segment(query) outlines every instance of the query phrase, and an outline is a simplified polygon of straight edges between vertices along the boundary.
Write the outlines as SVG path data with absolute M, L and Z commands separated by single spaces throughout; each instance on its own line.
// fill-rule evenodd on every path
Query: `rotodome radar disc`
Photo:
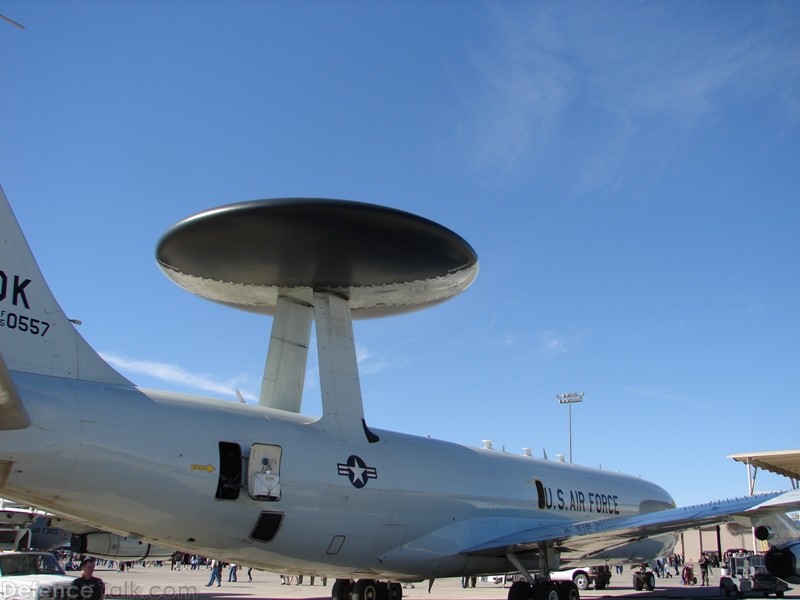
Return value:
M 309 198 L 291 198 L 244 202 L 208 210 L 183 220 L 167 231 L 157 245 L 157 261 L 164 272 L 174 281 L 194 294 L 235 307 L 266 314 L 273 314 L 279 292 L 306 289 L 332 291 L 348 298 L 353 317 L 382 316 L 416 309 L 448 299 L 467 288 L 477 275 L 477 255 L 466 241 L 445 227 L 410 213 L 377 205 L 341 200 Z

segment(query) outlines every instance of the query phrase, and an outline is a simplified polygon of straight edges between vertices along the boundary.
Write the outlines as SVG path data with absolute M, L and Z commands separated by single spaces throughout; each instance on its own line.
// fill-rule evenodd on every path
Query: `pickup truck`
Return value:
M 555 581 L 573 581 L 580 591 L 588 589 L 590 585 L 594 585 L 595 590 L 603 590 L 609 585 L 611 578 L 610 568 L 606 566 L 600 566 L 598 567 L 590 567 L 576 568 L 550 572 L 551 579 Z

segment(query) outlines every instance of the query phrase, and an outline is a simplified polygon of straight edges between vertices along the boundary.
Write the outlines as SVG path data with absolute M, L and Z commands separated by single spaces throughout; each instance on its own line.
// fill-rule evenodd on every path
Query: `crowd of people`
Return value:
M 656 577 L 663 578 L 680 577 L 682 582 L 687 585 L 693 585 L 697 583 L 697 578 L 695 574 L 695 563 L 685 560 L 683 556 L 679 554 L 674 554 L 657 560 L 652 565 L 652 570 Z M 712 553 L 702 552 L 696 564 L 700 571 L 701 581 L 702 586 L 710 585 L 708 576 L 713 575 L 713 567 L 719 567 L 719 560 L 716 553 Z M 617 565 L 615 568 L 617 574 L 621 574 L 625 571 L 623 565 Z
M 106 569 L 123 572 L 132 570 L 135 565 L 143 567 L 163 567 L 168 564 L 171 570 L 180 571 L 185 569 L 192 570 L 206 570 L 210 572 L 210 577 L 206 587 L 221 586 L 224 580 L 228 582 L 239 582 L 241 566 L 237 564 L 207 558 L 202 556 L 179 552 L 174 553 L 169 559 L 163 560 L 129 561 L 119 561 L 97 558 L 89 558 L 63 550 L 59 550 L 54 553 L 66 572 L 82 570 L 86 561 L 91 561 L 92 571 L 96 565 Z M 318 577 L 312 576 L 306 578 L 302 575 L 296 575 L 280 574 L 281 585 L 302 585 L 305 578 L 310 586 L 314 586 Z M 253 582 L 253 567 L 247 567 L 245 573 L 247 581 Z M 322 586 L 327 586 L 327 577 L 320 577 Z M 98 600 L 93 596 L 87 600 Z
M 78 591 L 80 600 L 102 600 L 104 592 L 103 581 L 93 575 L 96 565 L 120 571 L 130 571 L 135 563 L 131 561 L 117 561 L 84 557 L 67 553 L 57 554 L 66 571 L 80 570 L 82 575 L 74 580 L 73 587 Z M 229 582 L 237 582 L 239 578 L 240 565 L 183 553 L 177 552 L 168 560 L 137 561 L 144 566 L 162 567 L 168 563 L 171 570 L 179 571 L 183 569 L 195 570 L 204 569 L 210 571 L 210 577 L 206 587 L 221 586 L 224 578 Z M 695 562 L 687 561 L 678 553 L 655 561 L 652 565 L 653 573 L 660 578 L 670 578 L 674 576 L 680 577 L 683 584 L 696 585 Z M 716 555 L 703 552 L 696 562 L 700 572 L 700 586 L 709 586 L 709 576 L 713 574 L 712 568 L 720 565 Z M 281 585 L 303 585 L 304 575 L 280 574 Z M 475 587 L 475 577 L 462 579 L 462 587 Z M 246 571 L 247 580 L 253 582 L 253 568 L 249 567 Z M 623 565 L 616 565 L 617 574 L 623 574 Z M 309 576 L 308 585 L 315 585 L 315 576 Z M 327 577 L 321 577 L 321 585 L 327 585 Z
M 695 571 L 695 563 L 689 561 L 685 561 L 683 556 L 679 554 L 673 554 L 668 557 L 657 560 L 653 566 L 653 571 L 656 576 L 662 578 L 671 578 L 674 570 L 674 576 L 679 576 L 683 584 L 688 585 L 693 585 L 697 584 L 697 578 Z M 700 571 L 701 582 L 700 586 L 706 586 L 710 585 L 709 576 L 714 574 L 712 568 L 719 566 L 719 561 L 715 553 L 702 552 L 696 564 Z

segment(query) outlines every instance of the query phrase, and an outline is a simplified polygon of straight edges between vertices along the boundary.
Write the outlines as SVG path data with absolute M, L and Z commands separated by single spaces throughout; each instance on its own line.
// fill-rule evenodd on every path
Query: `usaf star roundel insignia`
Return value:
M 368 467 L 364 461 L 359 456 L 351 455 L 348 458 L 346 463 L 338 463 L 338 475 L 347 476 L 351 484 L 355 487 L 360 489 L 364 487 L 369 479 L 377 479 L 377 469 L 373 467 Z

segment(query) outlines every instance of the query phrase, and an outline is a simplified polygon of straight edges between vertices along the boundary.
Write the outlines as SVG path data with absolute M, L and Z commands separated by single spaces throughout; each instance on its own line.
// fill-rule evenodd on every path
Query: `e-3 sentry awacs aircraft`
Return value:
M 370 428 L 364 415 L 351 319 L 396 314 L 438 303 L 468 288 L 478 271 L 477 255 L 462 238 L 434 222 L 390 208 L 342 200 L 284 199 L 231 204 L 189 217 L 169 230 L 157 245 L 157 261 L 166 275 L 189 291 L 222 304 L 273 316 L 260 403 L 250 405 L 140 389 L 112 368 L 79 335 L 50 292 L 5 197 L 0 193 L 0 495 L 124 537 L 278 572 L 335 577 L 333 600 L 400 599 L 403 581 L 514 571 L 524 576 L 509 589 L 509 600 L 578 600 L 577 587 L 549 581 L 549 571 L 564 566 L 649 561 L 671 550 L 680 529 L 734 519 L 761 527 L 762 536 L 781 546 L 772 562 L 783 577 L 796 579 L 800 546 L 787 539 L 775 514 L 800 506 L 797 492 L 678 509 L 665 489 L 636 477 Z M 323 416 L 301 415 L 301 396 L 312 322 L 316 328 Z M 101 552 L 90 535 L 86 536 L 86 552 Z

